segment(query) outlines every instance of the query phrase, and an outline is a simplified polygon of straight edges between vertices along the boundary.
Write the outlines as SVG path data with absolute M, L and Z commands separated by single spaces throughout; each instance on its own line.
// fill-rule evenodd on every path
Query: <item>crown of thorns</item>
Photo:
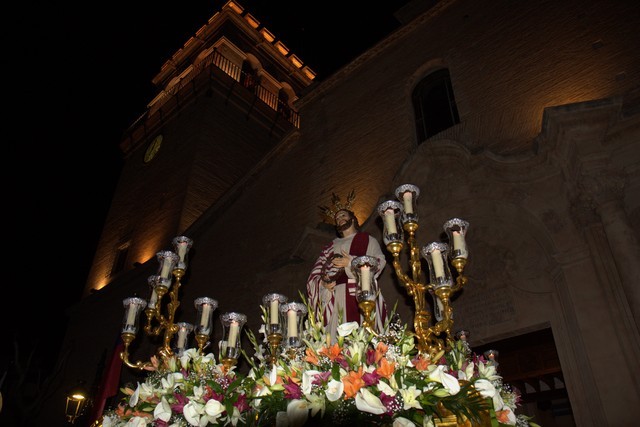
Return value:
M 354 189 L 348 195 L 345 203 L 343 204 L 340 197 L 334 193 L 332 193 L 332 206 L 318 206 L 324 216 L 325 215 L 329 219 L 334 220 L 336 213 L 342 210 L 348 210 L 350 212 L 356 197 Z

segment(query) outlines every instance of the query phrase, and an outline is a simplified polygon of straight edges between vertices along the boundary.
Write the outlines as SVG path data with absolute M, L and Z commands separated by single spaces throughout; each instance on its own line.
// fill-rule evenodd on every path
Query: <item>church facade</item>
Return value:
M 497 348 L 505 380 L 520 386 L 526 401 L 524 412 L 534 412 L 540 425 L 632 425 L 640 415 L 638 378 L 640 295 L 640 66 L 637 6 L 630 2 L 529 2 L 450 0 L 433 3 L 416 0 L 397 12 L 401 27 L 331 76 L 317 83 L 315 73 L 237 2 L 229 2 L 166 64 L 154 80 L 160 91 L 121 143 L 126 160 L 81 303 L 73 308 L 64 346 L 67 366 L 55 405 L 78 377 L 91 381 L 98 375 L 101 354 L 112 349 L 122 323 L 122 300 L 135 294 L 148 299 L 148 277 L 157 272 L 156 252 L 171 249 L 171 239 L 182 234 L 194 240 L 181 292 L 180 321 L 195 321 L 194 299 L 205 296 L 218 300 L 217 315 L 231 310 L 248 316 L 246 328 L 259 329 L 261 296 L 275 291 L 298 301 L 319 250 L 336 235 L 332 226 L 321 222 L 318 206 L 330 203 L 333 192 L 343 197 L 355 189 L 354 210 L 364 230 L 383 242 L 379 203 L 395 198 L 396 187 L 411 183 L 420 189 L 416 210 L 420 221 L 416 237 L 422 245 L 442 239 L 444 222 L 455 217 L 469 221 L 467 285 L 453 300 L 455 328 L 470 331 L 472 348 Z M 381 291 L 407 324 L 412 322 L 413 304 L 389 263 L 379 279 Z M 150 356 L 154 347 L 140 332 L 131 358 Z M 121 381 L 135 381 L 136 375 L 124 367 Z M 213 330 L 212 343 L 219 339 L 221 328 Z

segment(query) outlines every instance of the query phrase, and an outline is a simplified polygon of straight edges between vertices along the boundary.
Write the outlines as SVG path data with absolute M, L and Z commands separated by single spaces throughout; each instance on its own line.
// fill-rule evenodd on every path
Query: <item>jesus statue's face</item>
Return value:
M 348 229 L 352 226 L 354 222 L 354 218 L 349 211 L 342 210 L 337 212 L 334 218 L 335 220 L 336 228 L 338 232 L 342 232 Z

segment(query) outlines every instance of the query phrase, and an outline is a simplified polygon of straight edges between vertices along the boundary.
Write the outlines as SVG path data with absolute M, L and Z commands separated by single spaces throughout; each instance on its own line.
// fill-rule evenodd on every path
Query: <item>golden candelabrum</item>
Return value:
M 140 314 L 144 311 L 146 318 L 144 332 L 151 337 L 163 336 L 162 343 L 157 350 L 156 356 L 162 359 L 181 354 L 187 347 L 190 334 L 194 332 L 199 352 L 203 352 L 209 344 L 213 326 L 213 314 L 218 306 L 217 300 L 207 297 L 201 297 L 194 300 L 198 321 L 195 326 L 185 322 L 176 322 L 175 315 L 180 304 L 179 295 L 182 280 L 187 268 L 187 254 L 192 245 L 192 240 L 182 235 L 173 239 L 174 251 L 163 251 L 156 253 L 159 264 L 158 273 L 148 278 L 151 294 L 148 300 L 138 297 L 127 298 L 123 302 L 125 310 L 121 335 L 124 343 L 124 350 L 119 354 L 125 365 L 134 369 L 143 370 L 153 367 L 152 361 L 131 361 L 129 347 L 136 337 L 139 326 Z M 298 302 L 289 302 L 283 294 L 271 293 L 264 296 L 263 302 L 267 316 L 265 324 L 271 357 L 271 361 L 275 364 L 284 347 L 289 357 L 293 357 L 298 349 L 302 346 L 303 319 L 307 312 L 306 306 Z M 224 369 L 228 370 L 237 364 L 241 351 L 241 332 L 248 319 L 243 313 L 227 312 L 220 316 L 223 332 L 219 347 L 219 359 Z
M 180 355 L 187 347 L 189 336 L 193 330 L 200 353 L 208 346 L 213 326 L 213 314 L 218 306 L 217 300 L 207 297 L 201 297 L 194 300 L 198 321 L 195 326 L 185 322 L 176 322 L 175 315 L 180 303 L 179 294 L 181 283 L 187 268 L 187 254 L 192 245 L 192 240 L 184 236 L 178 236 L 172 240 L 175 251 L 161 251 L 156 254 L 159 264 L 158 273 L 148 278 L 151 294 L 148 301 L 138 297 L 127 298 L 123 302 L 125 310 L 121 335 L 125 347 L 119 355 L 125 365 L 134 369 L 143 370 L 153 367 L 152 361 L 131 361 L 129 347 L 136 337 L 139 326 L 140 313 L 144 311 L 146 318 L 144 332 L 151 337 L 158 337 L 162 334 L 162 344 L 158 347 L 156 355 L 160 358 L 166 359 L 176 354 Z M 239 313 L 229 312 L 221 316 L 223 327 L 223 338 L 220 344 L 220 359 L 224 367 L 228 369 L 235 365 L 241 351 L 240 342 L 240 332 L 246 321 L 246 315 Z M 164 298 L 168 295 L 168 301 Z
M 452 296 L 463 288 L 468 281 L 464 274 L 468 254 L 465 239 L 469 225 L 467 221 L 457 218 L 450 219 L 442 226 L 449 238 L 449 243 L 432 242 L 420 249 L 415 238 L 418 228 L 418 217 L 415 212 L 417 199 L 419 195 L 419 188 L 411 184 L 403 184 L 396 189 L 395 194 L 398 200 L 388 200 L 378 205 L 378 212 L 384 222 L 383 240 L 393 259 L 394 270 L 399 280 L 413 300 L 415 306 L 414 319 L 414 330 L 418 343 L 418 349 L 421 353 L 429 355 L 432 359 L 437 358 L 449 347 L 453 325 L 453 309 L 451 303 Z M 401 264 L 400 255 L 405 245 L 404 239 L 405 233 L 410 273 L 406 273 Z M 428 281 L 423 273 L 421 254 L 427 262 L 429 269 Z M 449 262 L 455 269 L 456 273 L 455 284 L 449 267 Z M 433 317 L 428 302 L 428 294 L 433 302 Z

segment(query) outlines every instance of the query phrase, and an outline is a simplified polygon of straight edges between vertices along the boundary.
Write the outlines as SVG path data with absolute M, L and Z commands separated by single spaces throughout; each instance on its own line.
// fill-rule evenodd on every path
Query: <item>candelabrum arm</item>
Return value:
M 465 286 L 468 281 L 467 277 L 464 274 L 464 269 L 467 260 L 464 258 L 456 258 L 452 260 L 452 264 L 456 269 L 458 275 L 456 279 L 456 283 L 454 285 L 451 289 L 452 293 L 458 292 L 460 290 Z
M 420 249 L 417 243 L 415 236 L 415 232 L 418 227 L 417 223 L 412 223 L 410 222 L 405 224 L 404 229 L 408 232 L 407 242 L 409 246 L 410 261 L 410 265 L 412 277 L 413 281 L 417 283 L 425 283 L 422 273 L 422 266 L 420 258 Z
M 135 339 L 135 335 L 131 333 L 125 333 L 127 332 L 121 334 L 124 344 L 124 348 L 120 355 L 121 359 L 125 365 L 131 368 L 141 370 L 145 370 L 154 366 L 150 361 L 146 362 L 138 361 L 134 363 L 129 360 L 129 346 L 131 342 Z

